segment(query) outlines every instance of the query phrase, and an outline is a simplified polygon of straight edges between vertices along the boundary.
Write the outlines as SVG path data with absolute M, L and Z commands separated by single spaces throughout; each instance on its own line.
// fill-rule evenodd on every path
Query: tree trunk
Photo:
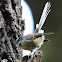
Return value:
M 24 50 L 20 47 L 15 45 L 16 41 L 17 38 L 23 35 L 25 27 L 24 19 L 23 21 L 22 18 L 22 11 L 21 0 L 0 0 L 0 62 L 40 62 L 41 60 L 42 55 L 40 54 L 42 54 L 41 51 L 36 52 L 33 57 L 28 58 L 24 57 L 23 59 L 22 54 L 23 56 L 22 52 Z

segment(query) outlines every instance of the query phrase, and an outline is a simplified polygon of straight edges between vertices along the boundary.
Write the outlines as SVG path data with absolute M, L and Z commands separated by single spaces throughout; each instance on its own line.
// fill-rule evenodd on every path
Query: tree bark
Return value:
M 41 60 L 42 54 L 40 50 L 40 52 L 38 51 L 39 52 L 35 53 L 33 57 L 27 58 L 24 57 L 23 59 L 22 55 L 23 55 L 22 51 L 23 51 L 22 47 L 20 47 L 16 45 L 15 46 L 16 40 L 17 38 L 23 35 L 25 28 L 25 23 L 23 19 L 22 21 L 22 11 L 21 0 L 0 0 L 0 62 L 40 62 Z

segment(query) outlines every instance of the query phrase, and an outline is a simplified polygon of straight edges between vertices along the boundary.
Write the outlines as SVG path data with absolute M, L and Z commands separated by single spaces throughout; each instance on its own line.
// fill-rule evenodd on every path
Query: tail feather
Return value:
M 39 32 L 37 31 L 41 30 L 42 27 L 48 15 L 51 10 L 50 8 L 51 6 L 50 2 L 47 2 L 45 5 L 43 12 L 41 16 L 39 24 L 37 24 L 37 26 L 35 30 L 35 32 Z
M 50 7 L 51 7 L 50 2 L 47 2 L 45 5 L 42 15 L 40 19 L 39 26 L 39 31 L 41 29 L 48 15 L 51 10 Z

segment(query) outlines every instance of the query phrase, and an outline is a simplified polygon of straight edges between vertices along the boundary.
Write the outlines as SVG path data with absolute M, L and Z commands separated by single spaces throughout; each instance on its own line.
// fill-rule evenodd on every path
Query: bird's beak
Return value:
M 50 42 L 50 40 L 49 39 L 45 39 L 44 42 Z

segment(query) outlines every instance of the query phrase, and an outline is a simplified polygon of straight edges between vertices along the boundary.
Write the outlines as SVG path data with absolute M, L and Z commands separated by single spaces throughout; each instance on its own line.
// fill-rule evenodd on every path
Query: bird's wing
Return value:
M 29 34 L 25 36 L 24 35 L 25 40 L 33 40 L 37 38 L 42 36 L 43 35 L 50 35 L 55 33 L 35 33 L 33 34 Z
M 37 38 L 42 36 L 44 34 L 42 33 L 36 33 L 32 34 L 29 34 L 24 37 L 26 41 L 27 40 L 33 40 Z
M 37 31 L 41 30 L 42 27 L 48 15 L 51 10 L 50 7 L 51 7 L 50 2 L 47 2 L 45 5 L 43 12 L 40 19 L 39 24 L 37 24 L 37 26 L 35 30 L 35 32 L 39 32 Z

